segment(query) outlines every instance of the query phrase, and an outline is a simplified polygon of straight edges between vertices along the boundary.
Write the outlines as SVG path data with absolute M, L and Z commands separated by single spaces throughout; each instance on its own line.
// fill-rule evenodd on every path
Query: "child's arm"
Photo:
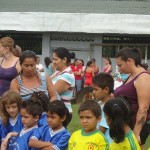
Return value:
M 29 147 L 31 147 L 41 149 L 48 147 L 52 147 L 54 145 L 52 144 L 53 143 L 40 141 L 36 139 L 30 139 L 29 144 L 28 143 Z
M 106 128 L 102 126 L 99 126 L 99 129 L 104 135 L 106 131 Z
M 6 138 L 2 141 L 1 148 L 3 150 L 7 150 L 8 143 L 10 138 L 13 136 L 17 136 L 18 133 L 16 132 L 11 132 L 7 134 Z

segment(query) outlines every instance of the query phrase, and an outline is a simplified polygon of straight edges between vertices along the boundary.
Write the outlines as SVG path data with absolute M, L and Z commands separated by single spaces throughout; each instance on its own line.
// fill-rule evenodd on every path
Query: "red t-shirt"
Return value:
M 82 66 L 80 65 L 76 66 L 72 65 L 70 66 L 73 72 L 79 72 L 77 71 L 82 70 Z M 73 75 L 75 76 L 75 80 L 81 80 L 82 79 L 81 75 Z

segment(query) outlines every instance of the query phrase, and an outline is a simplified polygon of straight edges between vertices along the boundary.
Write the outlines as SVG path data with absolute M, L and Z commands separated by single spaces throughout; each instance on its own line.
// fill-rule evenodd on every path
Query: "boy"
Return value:
M 59 100 L 55 100 L 55 101 L 50 102 L 48 106 L 47 118 L 48 126 L 43 127 L 43 129 L 40 129 L 34 132 L 34 133 L 30 140 L 29 145 L 31 147 L 41 149 L 48 149 L 63 150 L 67 149 L 68 145 L 68 141 L 70 137 L 70 133 L 64 128 L 64 124 L 67 124 L 65 123 L 68 119 L 68 110 L 63 102 Z
M 9 143 L 9 148 L 14 150 L 29 150 L 31 149 L 28 145 L 29 140 L 35 130 L 39 129 L 38 128 L 37 124 L 40 117 L 41 117 L 42 113 L 41 105 L 37 102 L 33 102 L 30 98 L 29 100 L 23 101 L 21 106 L 21 110 L 20 113 L 22 117 L 22 122 L 24 126 L 24 127 L 19 134 L 15 133 L 12 132 L 7 135 L 2 149 L 5 150 L 7 149 L 7 145 L 9 141 L 9 139 L 13 136 L 17 136 L 15 141 L 13 142 L 15 143 Z
M 107 140 L 103 134 L 98 130 L 96 128 L 97 123 L 101 120 L 100 119 L 101 111 L 98 103 L 93 100 L 86 100 L 88 101 L 84 101 L 80 106 L 78 112 L 80 119 L 81 126 L 84 128 L 81 130 L 79 130 L 73 133 L 69 141 L 69 150 L 96 150 L 94 149 L 103 150 L 108 150 L 109 148 L 109 146 Z
M 104 104 L 112 98 L 111 95 L 111 94 L 113 91 L 114 86 L 114 82 L 113 78 L 110 74 L 106 73 L 99 73 L 98 75 L 94 76 L 92 81 L 93 83 L 93 94 L 95 99 L 97 100 L 101 100 L 100 103 L 102 113 L 101 120 L 97 125 L 97 127 L 101 132 L 105 134 L 106 137 L 110 144 L 112 141 L 112 140 L 109 135 L 109 128 L 106 121 L 106 118 L 105 118 L 103 110 Z

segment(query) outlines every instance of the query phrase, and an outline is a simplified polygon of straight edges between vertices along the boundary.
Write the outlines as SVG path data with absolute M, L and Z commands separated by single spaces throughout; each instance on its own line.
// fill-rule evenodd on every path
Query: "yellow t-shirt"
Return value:
M 137 140 L 135 136 L 132 131 L 131 129 L 128 134 L 125 135 L 125 138 L 123 142 L 119 143 L 112 142 L 110 145 L 110 150 L 141 150 L 140 145 L 139 145 Z
M 79 130 L 75 132 L 74 132 L 71 137 L 69 141 L 69 147 L 68 145 L 69 150 L 109 150 L 109 145 L 107 140 L 103 134 L 98 130 L 96 130 L 93 132 L 86 134 L 85 134 L 83 130 Z

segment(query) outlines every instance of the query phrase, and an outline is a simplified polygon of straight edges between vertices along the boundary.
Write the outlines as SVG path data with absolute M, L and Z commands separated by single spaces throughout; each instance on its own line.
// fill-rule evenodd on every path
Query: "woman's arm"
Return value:
M 59 80 L 55 83 L 54 87 L 57 93 L 59 94 L 67 90 L 70 86 L 70 84 L 65 81 L 60 79 L 61 80 Z
M 139 142 L 140 142 L 140 133 L 145 123 L 147 116 L 147 112 L 149 108 L 150 104 L 150 76 L 150 75 L 145 73 L 141 75 L 140 75 L 137 80 L 136 80 L 134 84 L 137 92 L 138 100 L 138 104 L 139 108 L 137 113 L 136 116 L 136 122 L 134 128 L 134 133 L 136 136 Z
M 51 101 L 56 100 L 57 100 L 56 91 L 54 90 L 54 86 L 51 79 L 47 73 L 45 74 L 46 76 L 47 88 L 49 96 Z
M 19 91 L 19 86 L 16 78 L 12 80 L 10 86 L 10 90 L 14 91 L 18 93 L 19 93 L 20 89 Z
M 81 75 L 82 69 L 79 69 L 80 70 L 73 73 L 76 75 Z

